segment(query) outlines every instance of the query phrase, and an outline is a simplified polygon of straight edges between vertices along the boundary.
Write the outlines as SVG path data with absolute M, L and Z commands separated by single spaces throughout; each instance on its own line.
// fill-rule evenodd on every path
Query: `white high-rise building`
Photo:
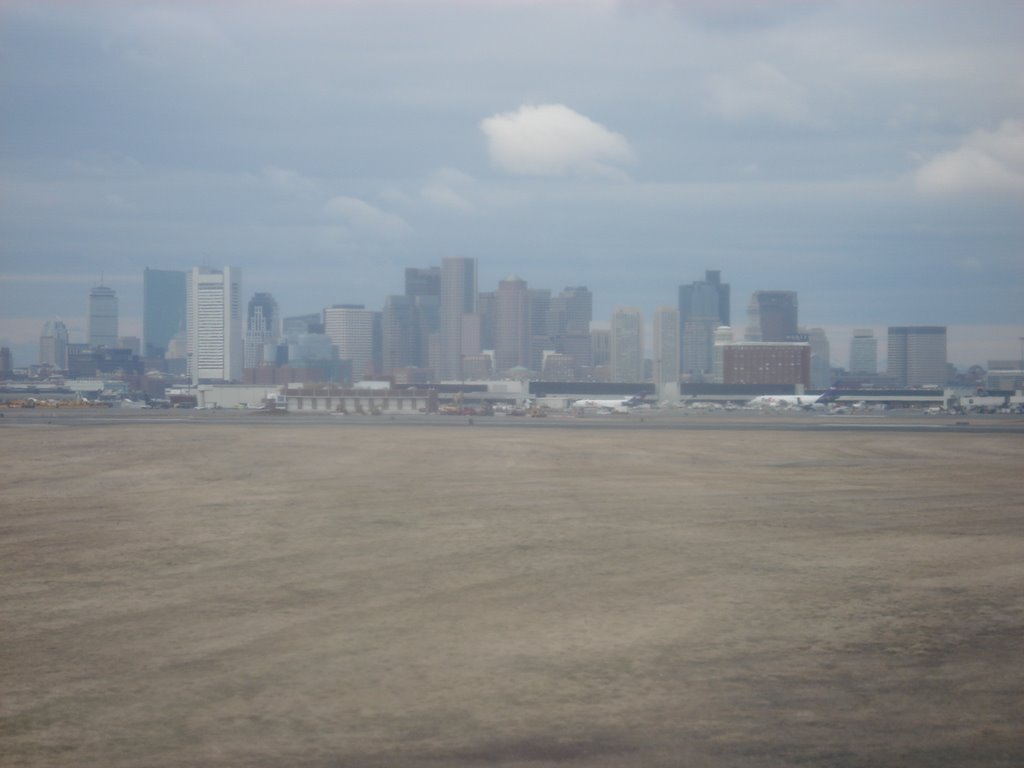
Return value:
M 620 308 L 612 315 L 610 333 L 610 379 L 615 382 L 643 382 L 644 360 L 643 315 L 640 309 L 632 308 Z
M 679 314 L 678 309 L 671 307 L 661 307 L 656 310 L 654 317 L 653 335 L 654 353 L 654 380 L 657 385 L 678 383 L 679 378 L 679 352 L 680 348 L 679 337 Z
M 190 271 L 187 289 L 187 356 L 189 376 L 194 384 L 206 381 L 241 381 L 243 376 L 244 346 L 241 288 L 242 273 L 239 268 L 228 267 L 218 270 L 196 266 Z
M 878 371 L 877 366 L 877 340 L 872 329 L 854 329 L 850 344 L 849 370 L 851 374 L 876 375 Z
M 88 323 L 89 345 L 95 348 L 103 347 L 116 348 L 118 337 L 118 300 L 114 289 L 100 285 L 93 288 L 90 293 Z
M 39 364 L 44 366 L 48 366 L 62 370 L 68 370 L 68 332 L 66 326 L 60 319 L 45 322 L 40 338 Z

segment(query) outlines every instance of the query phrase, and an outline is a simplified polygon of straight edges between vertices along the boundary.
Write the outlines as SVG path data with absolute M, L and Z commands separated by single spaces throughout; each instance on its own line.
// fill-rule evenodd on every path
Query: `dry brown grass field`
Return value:
M 1024 444 L 1019 435 L 554 429 L 290 424 L 8 425 L 0 431 L 0 762 L 5 766 L 367 766 L 459 767 L 690 766 L 1019 766 L 1024 764 Z

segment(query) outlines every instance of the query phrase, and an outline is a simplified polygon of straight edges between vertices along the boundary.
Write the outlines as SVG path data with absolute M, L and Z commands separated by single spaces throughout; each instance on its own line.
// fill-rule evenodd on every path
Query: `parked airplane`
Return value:
M 624 413 L 644 403 L 645 394 L 639 394 L 629 398 L 619 399 L 583 399 L 574 401 L 570 407 L 574 409 L 596 409 L 611 412 L 617 412 Z
M 807 410 L 824 408 L 840 399 L 837 387 L 833 387 L 818 397 L 803 395 L 763 395 L 755 397 L 747 403 L 747 407 L 778 408 L 799 408 Z

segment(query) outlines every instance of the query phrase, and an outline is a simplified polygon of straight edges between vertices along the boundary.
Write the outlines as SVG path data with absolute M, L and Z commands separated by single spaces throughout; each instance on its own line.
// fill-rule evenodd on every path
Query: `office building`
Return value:
M 659 385 L 679 383 L 679 353 L 680 349 L 679 336 L 679 311 L 674 307 L 659 307 L 654 314 L 653 337 L 654 350 L 653 355 L 653 376 L 655 384 Z
M 494 347 L 496 372 L 501 374 L 515 367 L 530 368 L 530 297 L 527 283 L 518 277 L 512 275 L 499 282 L 495 295 L 494 316 Z
M 798 332 L 798 303 L 796 291 L 754 291 L 748 306 L 748 322 L 745 340 L 755 342 L 782 342 L 793 341 Z
M 243 378 L 244 349 L 241 270 L 235 267 L 225 267 L 221 270 L 195 266 L 190 272 L 187 287 L 187 371 L 193 383 L 214 382 L 241 382 Z
M 832 383 L 832 373 L 830 355 L 830 345 L 824 329 L 816 327 L 814 328 L 801 329 L 800 335 L 805 336 L 810 347 L 810 387 L 818 389 L 827 389 Z
M 617 309 L 611 318 L 609 360 L 610 369 L 609 374 L 610 380 L 616 382 L 644 382 L 644 354 L 643 315 L 639 309 L 628 307 Z
M 144 272 L 143 289 L 143 323 L 142 354 L 146 357 L 165 357 L 172 339 L 186 328 L 187 288 L 188 274 L 183 271 L 161 270 L 146 268 Z
M 928 385 L 943 386 L 947 378 L 947 330 L 945 326 L 888 327 L 888 374 L 901 386 L 919 386 Z
M 589 289 L 584 286 L 565 287 L 557 297 L 550 298 L 548 315 L 548 332 L 551 337 L 554 350 L 573 357 L 576 371 L 595 365 L 593 343 L 590 332 L 593 298 Z
M 323 334 L 323 318 L 321 313 L 313 313 L 304 315 L 287 317 L 282 320 L 282 334 L 287 340 L 297 335 L 304 334 Z
M 680 371 L 690 377 L 699 379 L 712 369 L 714 328 L 730 324 L 730 285 L 721 281 L 720 270 L 706 270 L 704 281 L 698 281 L 679 287 L 678 304 L 680 356 L 679 361 Z
M 872 329 L 854 329 L 850 344 L 849 369 L 850 374 L 875 376 L 878 372 L 877 363 L 877 340 Z
M 463 340 L 464 316 L 472 314 L 476 311 L 477 279 L 477 262 L 475 258 L 447 257 L 442 259 L 439 343 L 439 378 L 443 380 L 458 380 L 462 378 L 461 361 L 464 347 Z M 476 322 L 477 332 L 479 334 L 480 323 L 478 317 Z
M 244 353 L 244 368 L 255 368 L 266 363 L 274 363 L 274 358 L 266 352 L 268 346 L 273 347 L 281 338 L 281 320 L 277 302 L 270 293 L 258 292 L 250 299 L 247 310 Z
M 722 360 L 722 383 L 727 384 L 760 385 L 793 385 L 810 386 L 810 344 L 798 342 L 740 342 L 721 344 Z
M 386 297 L 381 317 L 381 343 L 382 373 L 386 376 L 390 375 L 397 369 L 419 366 L 414 353 L 419 340 L 416 318 L 416 297 L 406 295 L 391 295 Z
M 379 313 L 367 309 L 362 305 L 336 305 L 323 310 L 323 321 L 324 331 L 336 348 L 339 360 L 350 360 L 352 365 L 352 375 L 354 383 L 377 374 L 376 362 L 379 357 L 381 320 Z
M 408 266 L 405 270 L 405 288 L 404 295 L 408 297 L 429 296 L 439 297 L 441 292 L 441 268 L 437 267 L 417 268 Z
M 13 373 L 14 365 L 13 357 L 9 347 L 0 347 L 0 376 L 7 378 Z
M 413 326 L 408 353 L 410 367 L 431 368 L 437 364 L 437 353 L 440 319 L 441 267 L 415 268 L 410 267 L 405 269 L 405 296 L 410 300 Z M 430 350 L 434 350 L 433 361 Z
M 100 284 L 91 290 L 89 298 L 88 329 L 88 344 L 94 348 L 104 347 L 115 348 L 117 344 L 118 332 L 118 299 L 114 290 Z
M 60 370 L 68 370 L 68 332 L 64 323 L 60 319 L 45 322 L 40 336 L 39 347 L 39 365 L 47 366 Z

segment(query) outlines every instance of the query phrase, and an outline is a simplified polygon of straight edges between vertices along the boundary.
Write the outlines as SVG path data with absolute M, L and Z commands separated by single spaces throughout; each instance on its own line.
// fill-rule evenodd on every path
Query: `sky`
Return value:
M 240 2 L 61 2 L 0 0 L 0 344 L 13 348 L 16 366 L 35 362 L 42 323 L 61 316 L 76 340 L 85 340 L 88 290 L 102 280 L 119 293 L 122 335 L 141 335 L 142 269 L 234 265 L 244 270 L 244 294 L 271 291 L 285 315 L 310 313 L 340 302 L 380 309 L 386 295 L 403 292 L 404 267 L 437 265 L 444 256 L 477 257 L 482 292 L 513 272 L 538 289 L 588 285 L 599 324 L 621 305 L 641 308 L 649 325 L 656 307 L 676 304 L 678 288 L 717 268 L 732 289 L 733 325 L 741 329 L 753 290 L 797 290 L 801 325 L 827 329 L 834 363 L 846 364 L 851 329 L 895 325 L 948 325 L 950 361 L 963 366 L 1024 353 L 1024 2 L 737 0 L 480 0 Z

